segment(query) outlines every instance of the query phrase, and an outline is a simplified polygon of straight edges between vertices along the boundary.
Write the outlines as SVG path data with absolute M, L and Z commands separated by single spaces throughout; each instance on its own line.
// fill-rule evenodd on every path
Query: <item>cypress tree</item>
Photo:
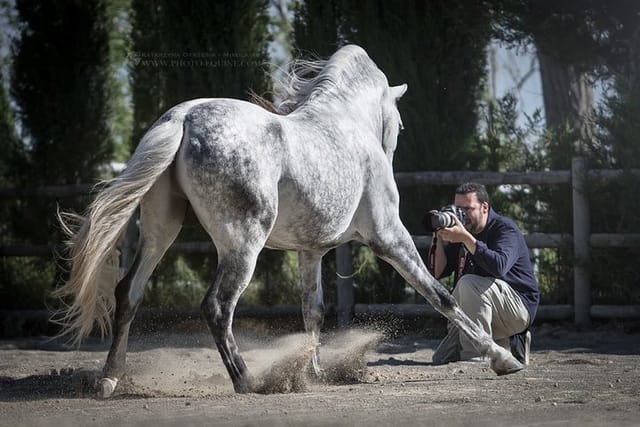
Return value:
M 233 2 L 199 0 L 189 3 L 189 7 L 167 0 L 152 1 L 134 0 L 133 49 L 129 54 L 134 111 L 134 126 L 133 145 L 135 146 L 148 127 L 167 109 L 180 102 L 199 97 L 229 97 L 246 99 L 248 88 L 259 94 L 269 92 L 271 85 L 266 73 L 268 69 L 266 0 L 245 0 Z
M 468 153 L 476 131 L 478 101 L 485 73 L 485 49 L 491 34 L 488 10 L 479 2 L 415 1 L 391 2 L 387 1 L 337 0 L 330 1 L 306 0 L 294 25 L 296 47 L 301 51 L 312 51 L 327 56 L 347 42 L 361 45 L 386 75 L 391 85 L 408 83 L 408 91 L 398 105 L 406 129 L 400 134 L 394 161 L 394 171 L 404 171 L 473 169 L 479 163 Z M 440 187 L 435 189 L 409 188 L 401 189 L 401 218 L 413 234 L 425 234 L 421 220 L 426 211 L 450 203 L 453 197 L 453 188 Z M 379 276 L 369 275 L 359 289 L 358 300 L 392 302 L 406 298 L 401 278 L 385 263 L 377 262 L 377 269 L 383 273 Z M 370 265 L 368 260 L 360 259 L 360 263 Z M 361 271 L 361 278 L 370 274 Z
M 108 104 L 105 93 L 108 76 L 108 32 L 105 25 L 105 5 L 102 1 L 87 2 L 68 0 L 53 2 L 37 0 L 17 0 L 16 5 L 22 27 L 20 36 L 15 45 L 16 55 L 13 62 L 11 91 L 18 106 L 18 119 L 21 124 L 29 151 L 31 167 L 39 172 L 29 176 L 30 184 L 73 184 L 87 182 L 95 179 L 98 168 L 110 159 L 113 149 L 106 120 L 108 113 Z
M 4 142 L 14 146 L 6 152 L 11 160 L 8 182 L 13 187 L 24 188 L 92 182 L 98 177 L 101 168 L 111 157 L 113 146 L 107 122 L 109 113 L 107 89 L 108 71 L 108 32 L 105 26 L 105 4 L 101 1 L 86 2 L 70 0 L 52 2 L 36 0 L 17 0 L 15 5 L 20 32 L 13 44 L 13 59 L 11 65 L 11 96 L 17 107 L 16 118 L 20 132 L 18 140 L 12 144 L 10 135 Z M 43 306 L 44 296 L 56 281 L 55 267 L 49 260 L 42 258 L 17 258 L 3 261 L 3 284 L 7 285 L 1 290 L 3 305 L 8 308 L 38 308 Z M 62 237 L 57 226 L 55 201 L 31 198 L 12 202 L 10 224 L 12 242 L 24 244 L 41 244 L 60 241 Z M 82 206 L 79 201 L 72 202 L 65 200 L 65 209 L 81 210 Z M 3 124 L 3 133 L 12 132 L 13 123 Z M 8 108 L 3 99 L 3 119 L 7 120 Z
M 166 0 L 151 1 L 133 0 L 132 7 L 134 13 L 132 37 L 132 51 L 128 54 L 131 77 L 134 112 L 132 144 L 133 149 L 151 124 L 167 109 L 189 99 L 206 97 L 247 99 L 249 90 L 268 96 L 271 86 L 268 70 L 267 44 L 269 19 L 266 12 L 267 0 L 215 1 L 197 0 L 185 5 Z M 147 302 L 157 305 L 173 305 L 180 299 L 184 304 L 195 303 L 202 294 L 199 281 L 187 279 L 194 277 L 193 270 L 208 284 L 216 264 L 214 257 L 200 255 L 178 256 L 168 253 L 151 280 L 152 284 L 146 295 Z M 280 252 L 267 251 L 260 257 L 256 271 L 257 280 L 264 282 L 277 281 L 284 257 Z M 201 228 L 192 222 L 186 226 L 179 240 L 211 240 Z M 262 302 L 270 303 L 278 302 L 273 297 L 278 292 L 266 291 Z

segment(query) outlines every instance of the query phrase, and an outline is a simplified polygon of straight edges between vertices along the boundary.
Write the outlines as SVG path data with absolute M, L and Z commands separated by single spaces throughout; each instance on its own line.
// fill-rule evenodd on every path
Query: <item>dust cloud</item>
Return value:
M 319 348 L 320 362 L 323 374 L 319 379 L 313 372 L 311 360 L 316 345 L 308 334 L 291 334 L 278 337 L 238 336 L 239 347 L 252 375 L 252 392 L 264 394 L 305 392 L 314 383 L 344 384 L 355 383 L 363 380 L 366 372 L 366 353 L 374 348 L 382 338 L 382 334 L 363 330 L 350 330 L 320 336 L 322 344 Z M 233 393 L 233 386 L 213 341 L 208 337 L 164 336 L 160 339 L 155 339 L 151 342 L 133 342 L 127 360 L 127 375 L 120 381 L 115 395 L 133 395 L 149 397 L 204 397 Z

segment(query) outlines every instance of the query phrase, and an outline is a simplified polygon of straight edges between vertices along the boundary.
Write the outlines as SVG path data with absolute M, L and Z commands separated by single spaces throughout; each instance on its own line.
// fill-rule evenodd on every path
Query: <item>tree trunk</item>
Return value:
M 594 100 L 593 89 L 586 74 L 580 72 L 571 65 L 560 62 L 554 58 L 541 52 L 538 52 L 543 93 L 543 97 L 547 129 L 555 129 L 567 125 L 570 131 L 575 131 L 577 138 L 574 147 L 575 154 L 586 154 L 593 141 L 593 106 Z

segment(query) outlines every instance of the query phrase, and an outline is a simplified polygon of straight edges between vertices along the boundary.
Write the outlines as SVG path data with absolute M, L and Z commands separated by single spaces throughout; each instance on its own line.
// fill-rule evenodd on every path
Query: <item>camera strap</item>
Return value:
M 454 284 L 456 284 L 461 276 L 465 273 L 465 269 L 467 265 L 468 251 L 464 244 L 460 244 L 460 248 L 458 252 L 456 267 L 454 273 Z M 429 251 L 427 261 L 427 268 L 429 272 L 433 275 L 435 270 L 435 256 L 437 243 L 437 239 L 434 234 L 431 245 Z
M 427 268 L 429 272 L 433 275 L 435 274 L 435 257 L 437 241 L 437 238 L 434 232 L 432 240 L 432 243 L 429 250 L 427 261 Z
M 459 278 L 463 275 L 465 270 L 468 252 L 464 244 L 460 244 L 460 249 L 458 253 L 456 269 L 454 275 L 454 283 L 457 283 Z

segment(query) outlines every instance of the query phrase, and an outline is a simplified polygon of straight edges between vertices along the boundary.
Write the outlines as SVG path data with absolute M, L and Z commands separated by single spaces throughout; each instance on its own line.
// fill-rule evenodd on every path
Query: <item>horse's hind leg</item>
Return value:
M 321 266 L 322 254 L 302 251 L 298 253 L 299 260 L 300 278 L 302 293 L 302 311 L 305 329 L 311 336 L 316 347 L 312 360 L 314 372 L 320 377 L 321 371 L 319 363 L 319 337 L 324 318 L 324 311 L 323 293 L 321 279 Z
M 120 281 L 115 290 L 116 302 L 112 343 L 103 372 L 103 376 L 98 385 L 98 396 L 105 398 L 110 397 L 114 390 L 118 381 L 124 373 L 129 332 L 130 325 L 142 300 L 145 285 L 156 266 L 179 232 L 183 221 L 187 203 L 184 199 L 171 195 L 171 182 L 169 175 L 165 172 L 144 197 L 140 207 L 140 240 L 138 249 L 132 265 L 125 277 Z
M 234 310 L 240 296 L 248 284 L 255 268 L 257 257 L 263 245 L 246 242 L 244 247 L 231 250 L 223 248 L 218 248 L 218 265 L 214 281 L 202 301 L 201 309 L 233 384 L 235 392 L 246 393 L 251 391 L 253 385 L 246 365 L 240 353 L 232 332 L 232 323 Z
M 455 300 L 449 293 L 427 270 L 408 232 L 398 219 L 394 226 L 388 226 L 384 231 L 384 235 L 372 238 L 369 245 L 376 254 L 388 262 L 422 295 L 441 313 L 451 321 L 472 343 L 481 354 L 485 354 L 490 358 L 492 369 L 499 375 L 509 374 L 525 368 L 508 351 L 497 345 L 487 333 L 470 319 L 460 308 Z

